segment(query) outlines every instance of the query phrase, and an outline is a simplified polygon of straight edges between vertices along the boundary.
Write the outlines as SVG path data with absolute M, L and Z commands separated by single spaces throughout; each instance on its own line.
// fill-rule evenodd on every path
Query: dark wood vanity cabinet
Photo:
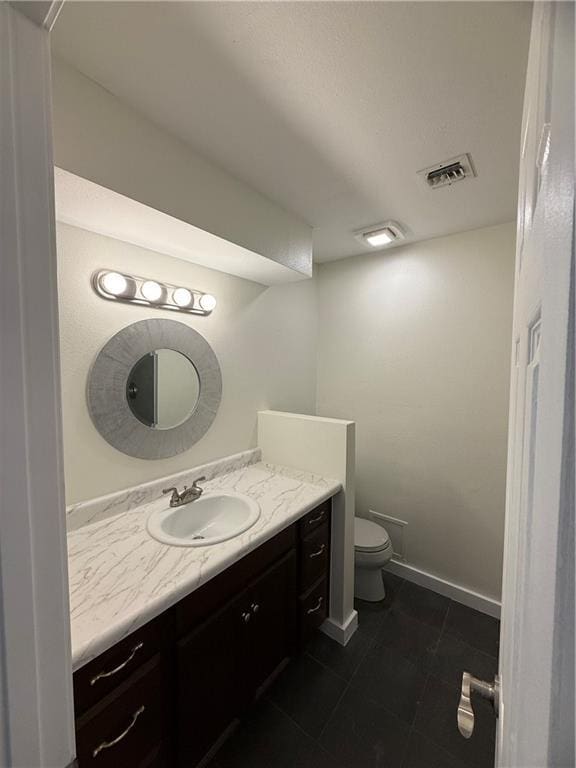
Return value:
M 160 655 L 156 655 L 143 665 L 126 681 L 76 721 L 76 735 L 78 762 L 81 766 L 97 766 L 101 768 L 117 768 L 121 766 L 163 765 L 162 760 L 167 758 L 170 723 L 164 702 L 169 694 L 168 678 L 164 660 Z
M 184 638 L 177 642 L 176 657 L 176 677 L 177 749 L 179 765 L 196 765 L 220 736 L 237 717 L 240 706 L 240 694 L 237 683 L 238 676 L 242 667 L 242 653 L 237 641 L 241 627 L 239 617 L 242 601 L 238 600 L 225 607 Z
M 177 644 L 178 716 L 178 765 L 194 767 L 226 730 L 246 709 L 256 696 L 260 688 L 279 666 L 294 651 L 296 552 L 292 549 L 236 598 Z
M 255 700 L 287 658 L 294 654 L 327 615 L 330 553 L 330 501 L 327 501 L 162 614 L 75 673 L 74 680 L 78 766 L 116 766 L 144 768 L 171 766 L 194 768 Z

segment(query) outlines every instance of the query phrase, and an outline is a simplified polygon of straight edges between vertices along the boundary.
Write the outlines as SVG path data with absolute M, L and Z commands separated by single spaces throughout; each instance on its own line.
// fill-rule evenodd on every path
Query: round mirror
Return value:
M 144 459 L 163 459 L 186 451 L 204 435 L 214 421 L 221 401 L 222 381 L 219 363 L 210 345 L 196 330 L 181 322 L 155 318 L 136 322 L 122 329 L 107 342 L 96 357 L 88 378 L 87 399 L 90 415 L 98 431 L 111 445 L 131 456 Z
M 183 354 L 171 349 L 164 348 L 155 350 L 141 357 L 132 368 L 127 380 L 126 395 L 130 409 L 139 421 L 149 427 L 156 429 L 171 429 L 184 423 L 191 415 L 196 407 L 200 392 L 200 383 L 198 373 L 192 361 Z

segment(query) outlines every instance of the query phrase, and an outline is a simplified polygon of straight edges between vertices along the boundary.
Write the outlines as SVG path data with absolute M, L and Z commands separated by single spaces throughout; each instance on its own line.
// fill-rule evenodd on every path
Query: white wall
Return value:
M 367 515 L 369 508 L 406 521 L 407 563 L 497 600 L 500 596 L 514 236 L 514 225 L 503 225 L 321 265 L 316 279 L 267 289 L 250 282 L 65 225 L 58 226 L 61 345 L 67 502 L 71 503 L 149 480 L 256 445 L 257 410 L 272 409 L 350 419 L 357 422 L 357 514 Z M 223 402 L 213 426 L 196 446 L 171 460 L 147 461 L 124 456 L 106 443 L 92 425 L 85 404 L 86 377 L 92 361 L 105 342 L 122 327 L 148 316 L 175 318 L 172 313 L 103 301 L 92 291 L 89 278 L 93 270 L 107 266 L 210 291 L 220 302 L 212 317 L 179 316 L 203 334 L 214 347 L 223 370 Z
M 55 165 L 161 211 L 308 275 L 312 273 L 312 231 L 309 225 L 199 155 L 189 146 L 155 125 L 94 82 L 62 62 L 53 60 L 53 112 Z
M 194 465 L 255 446 L 256 440 L 257 411 L 269 408 L 306 413 L 314 413 L 316 389 L 316 299 L 313 280 L 269 288 L 66 225 L 59 225 L 57 235 L 58 248 L 61 356 L 63 399 L 66 493 L 69 504 L 170 474 Z M 223 398 L 216 420 L 203 438 L 188 451 L 171 459 L 148 461 L 126 456 L 107 444 L 92 425 L 86 406 L 86 382 L 89 369 L 97 353 L 111 336 L 126 325 L 151 316 L 178 319 L 202 333 L 212 346 L 220 362 L 223 380 Z M 199 289 L 215 294 L 219 305 L 211 316 L 205 318 L 101 300 L 91 288 L 90 278 L 93 271 L 104 266 Z
M 407 563 L 492 598 L 500 600 L 505 490 L 506 446 L 515 229 L 511 223 L 414 244 L 384 252 L 320 265 L 318 278 L 319 332 L 317 413 L 357 421 L 357 514 L 367 517 L 369 508 L 408 522 L 405 537 Z

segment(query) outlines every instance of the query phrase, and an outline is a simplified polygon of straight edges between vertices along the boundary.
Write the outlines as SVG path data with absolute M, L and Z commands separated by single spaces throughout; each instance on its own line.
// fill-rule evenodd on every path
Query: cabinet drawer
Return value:
M 137 670 L 139 666 L 161 650 L 165 645 L 169 631 L 170 616 L 166 614 L 150 622 L 74 673 L 73 679 L 75 711 L 77 717 L 82 714 L 110 692 Z
M 327 521 L 326 523 L 318 527 L 307 537 L 301 543 L 300 572 L 300 591 L 304 592 L 322 577 L 326 575 L 329 567 L 330 553 L 330 527 Z
M 300 640 L 301 644 L 305 643 L 313 633 L 323 622 L 326 619 L 328 611 L 328 582 L 327 578 L 323 578 L 304 595 L 300 599 L 299 612 Z
M 304 538 L 317 527 L 329 520 L 331 507 L 331 499 L 328 499 L 305 515 L 299 522 L 299 532 L 300 538 Z
M 98 768 L 140 768 L 145 765 L 161 765 L 162 744 L 167 734 L 166 721 L 168 714 L 166 707 L 166 694 L 167 682 L 160 655 L 152 658 L 112 693 L 76 721 L 76 737 L 79 768 L 94 766 Z

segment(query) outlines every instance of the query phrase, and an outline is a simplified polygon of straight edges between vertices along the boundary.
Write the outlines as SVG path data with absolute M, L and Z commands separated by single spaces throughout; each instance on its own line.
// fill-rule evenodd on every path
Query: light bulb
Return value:
M 188 289 L 180 287 L 175 289 L 172 296 L 173 300 L 178 306 L 182 307 L 186 307 L 190 305 L 193 299 L 192 293 Z
M 204 294 L 200 297 L 199 302 L 200 306 L 203 310 L 208 312 L 212 311 L 215 307 L 217 303 L 215 297 L 209 294 Z
M 388 244 L 393 242 L 394 238 L 393 233 L 390 229 L 383 229 L 374 232 L 368 233 L 365 236 L 366 241 L 372 246 L 375 247 Z
M 163 287 L 158 283 L 151 280 L 147 280 L 141 287 L 141 293 L 143 297 L 147 300 L 151 302 L 156 302 L 162 297 L 163 291 Z
M 108 272 L 100 277 L 100 287 L 107 293 L 114 296 L 120 296 L 128 292 L 128 281 L 122 274 L 115 272 Z

